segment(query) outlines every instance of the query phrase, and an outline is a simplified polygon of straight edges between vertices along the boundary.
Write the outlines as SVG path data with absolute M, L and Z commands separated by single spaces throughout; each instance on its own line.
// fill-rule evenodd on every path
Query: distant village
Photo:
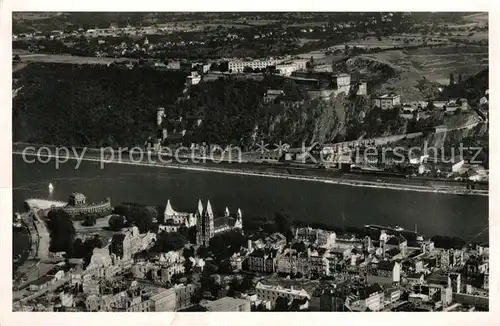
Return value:
M 83 259 L 65 258 L 65 253 L 50 253 L 53 267 L 44 275 L 24 286 L 22 298 L 14 302 L 14 310 L 19 311 L 238 311 L 479 311 L 488 309 L 489 249 L 487 244 L 457 243 L 444 238 L 426 239 L 415 231 L 369 224 L 355 232 L 337 232 L 320 228 L 284 226 L 286 235 L 267 228 L 268 224 L 248 232 L 241 209 L 231 212 L 227 207 L 218 215 L 209 199 L 204 203 L 200 200 L 194 213 L 177 212 L 168 200 L 157 231 L 140 232 L 136 225 L 113 233 L 108 242 L 94 248 L 89 261 L 85 263 Z M 183 227 L 196 231 L 192 241 L 182 244 L 180 248 L 164 252 L 150 251 L 162 237 L 178 234 Z M 80 235 L 83 239 L 95 237 L 93 233 Z M 79 194 L 72 199 L 84 200 L 83 194 Z M 283 221 L 278 219 L 274 223 L 281 227 Z

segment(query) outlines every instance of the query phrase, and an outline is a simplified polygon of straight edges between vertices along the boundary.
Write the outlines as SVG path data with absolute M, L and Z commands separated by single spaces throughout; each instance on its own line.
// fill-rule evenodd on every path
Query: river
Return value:
M 397 225 L 412 229 L 417 225 L 419 233 L 430 236 L 436 234 L 469 238 L 488 227 L 488 196 L 468 196 L 358 187 L 307 181 L 270 178 L 259 176 L 248 176 L 120 164 L 107 164 L 102 170 L 97 162 L 83 161 L 78 170 L 74 169 L 76 161 L 69 161 L 56 169 L 54 159 L 46 163 L 25 163 L 20 155 L 13 155 L 13 195 L 15 211 L 22 211 L 25 198 L 35 197 L 66 201 L 70 192 L 80 192 L 86 195 L 88 202 L 96 202 L 110 196 L 113 205 L 123 202 L 136 202 L 153 205 L 164 205 L 169 198 L 177 211 L 195 212 L 199 197 L 205 202 L 209 198 L 216 213 L 222 213 L 226 205 L 232 212 L 241 207 L 244 217 L 264 215 L 273 216 L 275 211 L 284 210 L 297 220 L 324 223 L 337 226 L 360 226 L 367 224 Z M 474 239 L 484 241 L 488 239 L 488 232 Z M 54 184 L 54 191 L 49 195 L 48 184 Z

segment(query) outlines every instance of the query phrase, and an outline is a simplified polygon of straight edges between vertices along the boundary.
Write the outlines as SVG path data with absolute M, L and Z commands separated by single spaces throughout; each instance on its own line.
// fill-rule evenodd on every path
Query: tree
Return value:
M 280 296 L 279 295 L 275 302 L 275 304 L 274 311 L 281 312 L 288 311 L 289 309 L 289 302 L 288 298 Z
M 204 246 L 200 246 L 197 251 L 197 256 L 201 258 L 205 258 L 208 257 L 208 249 Z
M 191 272 L 192 268 L 192 264 L 190 260 L 190 258 L 195 256 L 195 252 L 194 247 L 190 247 L 188 248 L 184 248 L 183 251 L 183 256 L 185 260 L 184 263 L 184 265 L 186 273 L 187 273 Z
M 157 214 L 154 215 L 156 215 L 157 223 L 160 224 L 164 224 L 165 222 L 165 215 L 161 212 L 164 212 L 166 207 L 165 205 L 161 205 L 156 207 Z
M 111 216 L 108 222 L 109 224 L 109 228 L 114 231 L 118 231 L 128 226 L 126 217 L 118 215 L 115 215 Z
M 184 247 L 187 242 L 186 238 L 182 234 L 178 232 L 163 232 L 158 235 L 153 251 L 158 252 L 164 252 L 175 251 L 179 250 Z
M 301 242 L 297 242 L 293 244 L 292 249 L 298 250 L 296 251 L 300 253 L 307 251 L 306 250 L 306 246 L 304 242 L 302 240 Z
M 153 218 L 151 212 L 145 207 L 132 207 L 130 210 L 129 216 L 127 216 L 134 225 L 139 229 L 140 233 L 145 233 L 151 230 L 153 226 Z
M 129 215 L 130 211 L 129 206 L 125 205 L 116 205 L 113 210 L 113 214 L 117 214 L 118 215 L 127 217 Z
M 77 258 L 82 258 L 84 255 L 84 244 L 82 240 L 83 239 L 78 238 L 74 241 L 72 253 L 72 257 Z
M 96 223 L 97 216 L 93 214 L 86 214 L 82 223 L 82 225 L 87 226 L 94 226 Z
M 226 232 L 216 236 L 210 240 L 209 249 L 215 256 L 216 260 L 220 261 L 229 257 L 240 250 L 245 243 L 245 239 L 241 233 L 236 231 L 232 231 L 230 232 Z
M 48 214 L 47 226 L 49 230 L 51 239 L 50 246 L 50 250 L 53 252 L 65 251 L 69 256 L 72 252 L 75 234 L 76 233 L 73 224 L 72 220 L 69 214 L 62 209 L 52 209 Z
M 289 215 L 282 211 L 279 212 L 277 212 L 276 211 L 274 220 L 277 227 L 278 231 L 279 232 L 286 236 L 288 240 L 290 240 L 294 237 L 291 231 L 292 227 L 292 221 Z
M 191 243 L 195 244 L 196 242 L 196 226 L 195 226 L 188 228 L 185 226 L 181 226 L 178 231 L 180 233 L 186 238 L 189 243 Z

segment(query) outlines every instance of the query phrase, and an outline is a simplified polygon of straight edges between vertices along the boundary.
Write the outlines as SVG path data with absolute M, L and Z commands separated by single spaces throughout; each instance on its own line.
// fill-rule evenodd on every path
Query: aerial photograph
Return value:
M 489 312 L 489 12 L 38 12 L 12 12 L 12 204 L 12 295 L 12 312 L 311 312 Z

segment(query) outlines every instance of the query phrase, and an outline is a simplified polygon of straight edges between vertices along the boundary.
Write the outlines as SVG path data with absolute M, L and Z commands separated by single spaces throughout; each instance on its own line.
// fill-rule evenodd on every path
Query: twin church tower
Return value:
M 242 213 L 240 209 L 237 210 L 236 219 L 230 216 L 229 210 L 226 206 L 224 216 L 215 218 L 210 201 L 208 200 L 205 209 L 200 199 L 198 202 L 198 208 L 196 214 L 196 241 L 197 245 L 201 245 L 208 247 L 210 239 L 217 235 L 228 231 L 235 230 L 242 231 Z

